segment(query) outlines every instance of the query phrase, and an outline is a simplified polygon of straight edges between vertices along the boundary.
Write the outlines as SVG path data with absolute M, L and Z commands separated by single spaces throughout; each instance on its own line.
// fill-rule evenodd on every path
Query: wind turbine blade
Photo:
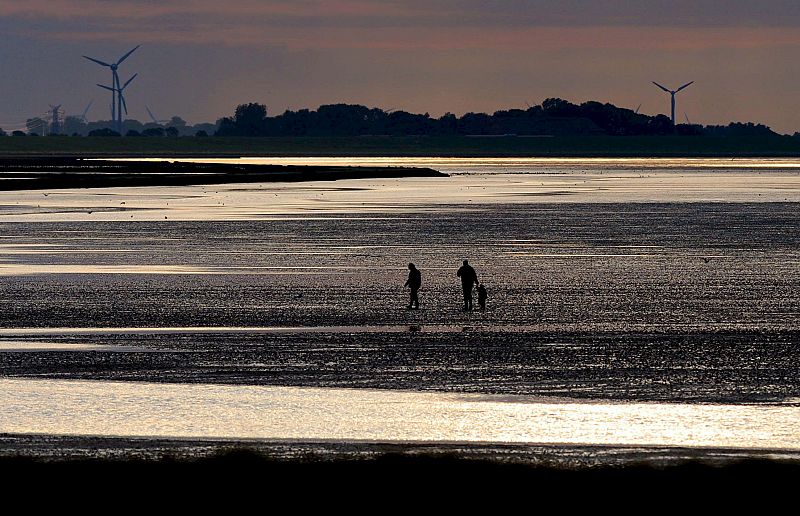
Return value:
M 148 106 L 145 106 L 148 113 L 153 122 L 153 123 L 158 124 L 158 122 L 156 118 L 151 111 Z
M 119 76 L 116 70 L 112 68 L 113 76 L 113 87 L 118 90 L 119 89 L 120 81 Z
M 636 114 L 638 114 L 640 109 L 642 105 L 643 104 L 638 104 L 640 105 L 636 108 L 635 113 Z
M 122 104 L 124 110 L 126 115 L 128 114 L 127 105 L 125 99 L 125 97 L 120 92 L 120 97 Z
M 118 60 L 116 64 L 118 65 L 120 64 L 126 59 L 135 51 L 142 45 L 138 45 L 124 55 Z
M 84 55 L 83 57 L 100 65 L 107 67 L 111 67 L 111 65 L 102 61 L 89 57 Z
M 85 121 L 86 120 L 86 116 L 93 103 L 93 98 L 89 103 L 85 109 L 81 118 Z
M 671 91 L 665 87 L 659 84 L 654 81 L 651 81 L 652 83 L 661 89 L 666 92 L 671 93 Z
M 692 81 L 682 86 L 676 90 L 676 93 L 687 87 L 692 84 L 693 84 L 694 81 Z
M 96 85 L 102 88 L 106 89 L 113 92 L 114 91 L 116 91 L 115 88 L 112 88 L 104 85 L 98 84 Z
M 134 79 L 138 74 L 139 73 L 137 73 L 132 76 L 132 77 L 128 79 L 125 83 L 120 89 L 120 90 L 124 90 Z

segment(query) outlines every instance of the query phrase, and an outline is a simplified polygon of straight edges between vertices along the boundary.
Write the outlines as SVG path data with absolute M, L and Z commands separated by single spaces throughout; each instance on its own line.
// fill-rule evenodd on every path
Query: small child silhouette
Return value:
M 486 287 L 481 283 L 477 289 L 478 297 L 478 302 L 481 310 L 485 310 L 487 297 L 488 296 Z

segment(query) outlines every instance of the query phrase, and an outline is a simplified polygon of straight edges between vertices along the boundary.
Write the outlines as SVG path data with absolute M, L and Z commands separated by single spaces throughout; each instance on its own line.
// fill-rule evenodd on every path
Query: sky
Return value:
M 800 130 L 800 3 L 796 0 L 570 0 L 548 1 L 524 0 L 284 0 L 0 0 L 0 127 L 7 131 L 24 125 L 24 119 L 44 113 L 49 104 L 62 104 L 67 114 L 80 114 L 92 99 L 89 120 L 109 118 L 110 94 L 95 83 L 111 84 L 109 71 L 80 57 L 85 54 L 107 62 L 115 60 L 135 45 L 143 45 L 119 68 L 122 79 L 139 74 L 126 91 L 131 118 L 147 121 L 146 105 L 162 120 L 176 114 L 193 123 L 211 121 L 231 114 L 238 103 L 266 103 L 270 114 L 338 101 L 438 115 L 446 113 L 487 112 L 538 103 L 551 96 L 578 102 L 597 99 L 650 114 L 669 113 L 669 96 L 651 84 L 653 80 L 672 88 L 693 80 L 694 84 L 678 95 L 677 117 L 694 123 L 715 124 L 742 121 L 762 122 L 785 134 Z

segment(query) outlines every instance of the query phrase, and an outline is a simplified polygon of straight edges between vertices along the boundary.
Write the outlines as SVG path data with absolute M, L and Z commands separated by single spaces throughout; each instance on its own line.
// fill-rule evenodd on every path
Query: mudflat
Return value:
M 266 428 L 272 422 L 335 430 L 326 420 L 339 409 L 374 409 L 390 419 L 369 419 L 383 434 L 381 445 L 395 445 L 383 420 L 419 431 L 399 410 L 399 400 L 420 416 L 442 397 L 448 410 L 487 424 L 455 427 L 450 419 L 436 420 L 455 440 L 474 439 L 471 443 L 425 443 L 469 460 L 471 450 L 503 448 L 502 425 L 511 412 L 519 445 L 509 448 L 536 461 L 586 459 L 584 466 L 682 459 L 796 457 L 775 443 L 794 443 L 797 402 L 797 356 L 800 273 L 797 164 L 791 160 L 623 160 L 560 160 L 440 160 L 446 176 L 240 185 L 78 189 L 0 193 L 0 285 L 5 308 L 0 314 L 0 369 L 14 413 L 13 435 L 6 439 L 8 454 L 69 454 L 73 446 L 87 450 L 126 427 L 131 437 L 108 445 L 108 453 L 129 458 L 161 450 L 157 435 L 166 422 L 181 424 L 163 449 L 211 454 L 225 447 L 193 448 L 201 429 L 212 439 L 222 427 L 235 445 L 247 445 L 247 433 L 227 423 L 254 422 L 273 443 L 283 430 Z M 467 258 L 490 293 L 486 311 L 463 312 L 456 269 Z M 289 445 L 321 457 L 359 458 L 363 450 L 339 456 L 334 448 L 353 445 L 324 432 L 305 435 L 330 443 L 320 447 L 295 439 Z M 422 271 L 421 310 L 406 310 L 408 292 L 402 288 L 410 261 Z M 36 429 L 65 428 L 71 417 L 98 425 L 88 436 L 30 436 Z M 198 429 L 186 428 L 186 418 L 168 418 L 135 399 L 185 410 L 189 399 Z M 747 450 L 710 452 L 734 428 L 750 439 Z M 633 427 L 619 421 L 644 422 L 651 433 L 635 436 L 635 451 L 612 444 Z M 577 430 L 603 433 L 603 453 L 575 436 Z M 583 422 L 559 435 L 564 413 Z M 392 450 L 409 457 L 432 450 L 400 447 Z M 276 416 L 299 406 L 316 408 L 281 419 Z M 668 448 L 644 447 L 650 435 Z M 505 452 L 479 456 L 502 463 Z M 91 397 L 94 417 L 81 417 Z M 109 422 L 132 407 L 137 415 Z M 681 445 L 702 438 L 706 448 Z M 390 159 L 358 160 L 369 167 Z M 344 404 L 319 407 L 329 397 Z M 247 418 L 230 420 L 233 407 Z M 335 164 L 331 160 L 315 159 L 317 167 Z M 373 404 L 352 401 L 381 398 Z
M 797 343 L 800 300 L 800 219 L 793 203 L 535 204 L 506 206 L 437 207 L 433 215 L 424 212 L 353 216 L 273 217 L 269 220 L 223 221 L 37 222 L 0 224 L 5 240 L 2 285 L 6 308 L 0 315 L 4 338 L 44 346 L 38 353 L 0 352 L 0 371 L 4 375 L 92 379 L 385 388 L 669 401 L 780 401 L 799 396 Z M 460 285 L 454 271 L 468 257 L 490 292 L 487 311 L 461 312 Z M 422 270 L 421 311 L 406 311 L 405 268 L 411 260 Z M 118 353 L 77 348 L 68 353 L 47 349 L 47 343 L 120 346 Z
M 0 159 L 0 191 L 78 188 L 94 188 L 152 186 L 174 186 L 206 184 L 255 183 L 313 181 L 332 181 L 346 179 L 419 177 L 443 177 L 442 173 L 426 168 L 392 167 L 307 166 L 177 162 L 163 161 L 128 161 L 87 160 L 66 157 L 62 158 L 10 158 Z

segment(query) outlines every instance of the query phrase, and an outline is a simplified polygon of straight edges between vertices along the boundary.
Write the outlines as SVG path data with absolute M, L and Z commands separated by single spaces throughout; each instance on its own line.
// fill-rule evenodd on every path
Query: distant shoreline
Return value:
M 29 157 L 60 157 L 64 156 L 94 158 L 131 157 L 164 158 L 205 157 L 229 158 L 234 157 L 455 157 L 469 158 L 496 157 L 530 157 L 681 158 L 717 158 L 800 157 L 800 138 L 787 136 L 757 137 L 665 136 L 565 136 L 543 137 L 500 136 L 490 137 L 386 136 L 334 137 L 129 137 L 7 137 L 0 137 L 0 158 Z
M 345 179 L 379 179 L 413 177 L 447 177 L 447 175 L 428 168 L 396 167 L 376 167 L 269 165 L 173 162 L 165 161 L 122 161 L 88 160 L 76 158 L 20 158 L 0 159 L 0 191 L 151 186 L 179 186 L 207 184 L 325 181 Z

